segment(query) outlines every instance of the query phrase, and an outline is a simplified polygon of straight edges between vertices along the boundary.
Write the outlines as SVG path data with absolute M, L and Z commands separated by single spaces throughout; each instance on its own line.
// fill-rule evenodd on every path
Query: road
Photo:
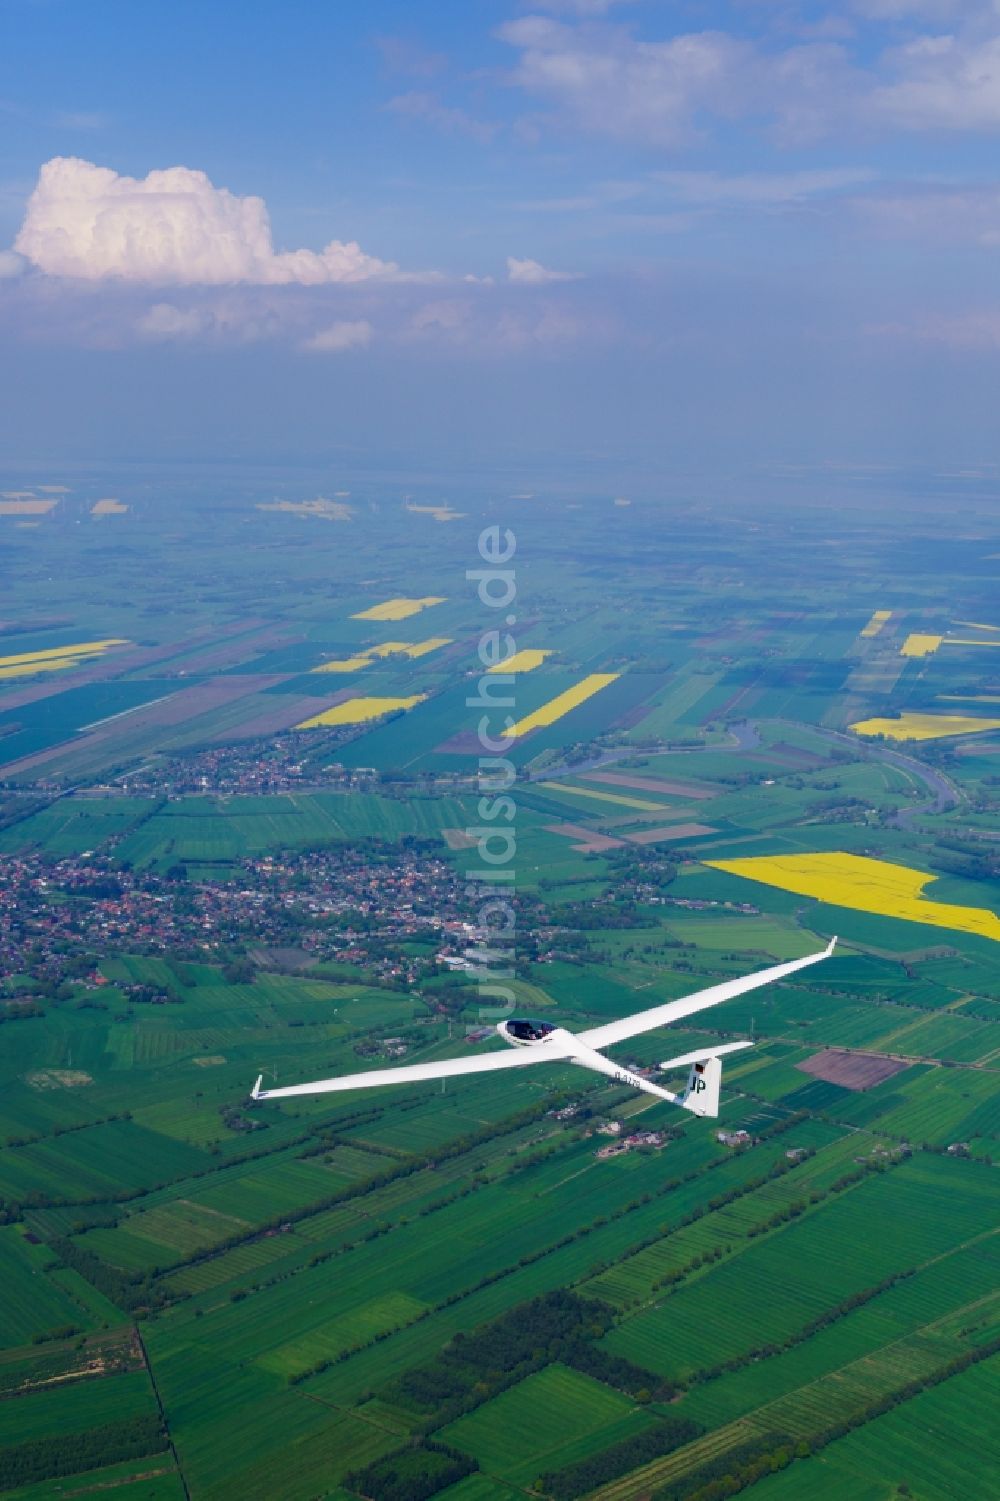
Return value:
M 959 804 L 964 796 L 943 772 L 901 752 L 879 743 L 868 743 L 863 747 L 873 759 L 895 766 L 921 783 L 928 793 L 928 800 L 910 808 L 899 809 L 889 820 L 891 826 L 909 828 L 914 819 L 932 813 L 941 813 Z M 577 774 L 602 768 L 627 758 L 668 753 L 668 745 L 657 747 L 637 747 L 623 746 L 608 749 L 585 761 L 570 764 L 565 762 L 530 774 L 528 781 L 543 781 L 570 774 Z M 730 725 L 728 729 L 739 751 L 751 751 L 761 745 L 759 731 L 751 720 L 741 720 Z M 808 725 L 810 732 L 833 744 L 847 748 L 855 755 L 860 747 L 857 738 L 837 731 Z M 795 722 L 780 720 L 790 729 L 803 728 Z
M 864 747 L 874 759 L 890 764 L 907 773 L 923 784 L 929 795 L 929 801 L 910 808 L 898 810 L 889 821 L 891 826 L 908 828 L 915 818 L 931 813 L 941 813 L 963 802 L 963 793 L 940 770 L 912 757 L 879 743 L 868 742 Z M 857 752 L 859 744 L 856 738 L 825 728 L 810 726 L 810 730 L 822 738 Z M 793 727 L 793 722 L 781 721 Z

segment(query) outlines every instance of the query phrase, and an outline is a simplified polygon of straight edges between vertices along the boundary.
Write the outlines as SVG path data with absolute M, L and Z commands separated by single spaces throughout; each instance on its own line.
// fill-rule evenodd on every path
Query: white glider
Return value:
M 251 1093 L 255 1101 L 423 1081 L 554 1062 L 573 1063 L 603 1074 L 618 1082 L 676 1104 L 700 1116 L 716 1116 L 718 1111 L 722 1056 L 754 1045 L 747 1041 L 708 1045 L 662 1062 L 661 1071 L 691 1065 L 684 1093 L 675 1094 L 604 1056 L 599 1050 L 664 1026 L 783 979 L 832 955 L 837 941 L 835 936 L 823 951 L 704 989 L 691 995 L 577 1034 L 547 1022 L 512 1018 L 497 1025 L 498 1034 L 515 1050 L 358 1073 L 263 1091 L 261 1074 Z

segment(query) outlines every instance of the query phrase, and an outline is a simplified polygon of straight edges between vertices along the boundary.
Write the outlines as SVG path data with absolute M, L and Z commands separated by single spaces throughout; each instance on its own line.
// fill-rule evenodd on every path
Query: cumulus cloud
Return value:
M 366 320 L 342 320 L 332 324 L 303 341 L 301 347 L 306 350 L 316 352 L 340 352 L 367 346 L 373 337 L 373 326 Z
M 464 299 L 440 299 L 422 305 L 414 313 L 410 321 L 410 331 L 414 334 L 445 334 L 453 337 L 460 336 L 471 324 L 474 306 Z
M 14 248 L 42 273 L 93 281 L 111 278 L 162 285 L 288 284 L 315 285 L 397 278 L 399 267 L 364 253 L 356 242 L 332 241 L 321 250 L 274 251 L 266 205 L 260 197 L 235 195 L 212 184 L 206 173 L 180 166 L 151 172 L 143 179 L 130 178 L 81 159 L 56 157 L 42 167 Z
M 508 256 L 506 260 L 508 279 L 511 283 L 526 285 L 542 285 L 581 279 L 578 273 L 559 271 L 547 268 L 537 261 L 529 258 L 520 259 Z
M 202 332 L 206 327 L 206 319 L 198 309 L 182 309 L 168 303 L 153 304 L 137 321 L 137 327 L 140 333 L 156 338 L 167 339 L 190 338 Z
M 178 342 L 206 339 L 216 342 L 248 344 L 265 339 L 278 339 L 291 333 L 298 310 L 272 305 L 274 293 L 241 288 L 206 294 L 193 289 L 176 302 L 157 301 L 133 318 L 132 328 L 147 341 Z M 108 333 L 116 321 L 113 311 L 108 317 L 107 299 L 101 299 Z M 126 296 L 126 304 L 133 300 Z

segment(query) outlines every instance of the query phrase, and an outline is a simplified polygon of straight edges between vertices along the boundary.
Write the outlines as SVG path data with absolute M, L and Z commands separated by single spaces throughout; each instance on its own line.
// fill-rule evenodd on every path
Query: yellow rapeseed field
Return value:
M 353 515 L 353 508 L 339 500 L 318 497 L 312 500 L 299 502 L 279 500 L 269 503 L 257 503 L 257 509 L 270 512 L 281 512 L 294 515 L 300 518 L 314 518 L 335 521 L 349 521 Z
M 939 715 L 914 712 L 904 712 L 899 719 L 875 717 L 853 723 L 849 727 L 856 733 L 866 736 L 882 735 L 894 740 L 925 740 L 990 731 L 1000 728 L 1000 719 L 954 715 Z
M 712 867 L 797 894 L 855 910 L 971 933 L 1000 942 L 1000 917 L 987 909 L 933 902 L 924 895 L 925 888 L 937 878 L 929 873 L 879 860 L 840 852 L 824 852 L 811 854 L 755 857 L 705 862 Z
M 110 647 L 128 644 L 124 638 L 109 638 L 99 641 L 76 643 L 39 652 L 14 654 L 0 657 L 0 678 L 10 678 L 32 675 L 39 672 L 60 670 L 81 664 L 92 657 L 103 654 Z
M 355 614 L 350 618 L 366 620 L 387 621 L 397 621 L 408 618 L 426 608 L 446 601 L 441 597 L 424 597 L 422 598 L 394 598 L 371 607 L 364 611 Z
M 525 673 L 533 670 L 542 664 L 546 657 L 552 654 L 551 649 L 523 649 L 514 653 L 503 662 L 487 669 L 488 673 Z
M 618 673 L 605 674 L 590 674 L 579 683 L 566 690 L 515 724 L 509 733 L 512 738 L 516 738 L 536 728 L 553 724 L 574 708 L 578 706 L 619 677 Z
M 128 504 L 120 502 L 117 498 L 103 498 L 95 502 L 90 513 L 92 517 L 98 518 L 110 515 L 126 514 L 130 508 Z
M 912 658 L 924 657 L 933 654 L 943 646 L 960 645 L 969 646 L 1000 647 L 1000 640 L 979 640 L 968 638 L 946 637 L 939 634 L 921 633 L 911 633 L 906 638 L 900 650 L 900 655 Z M 988 626 L 975 626 L 970 622 L 955 622 L 955 624 L 964 624 L 978 629 L 991 630 L 996 629 Z
M 331 660 L 310 670 L 315 673 L 351 673 L 370 666 L 373 660 L 398 655 L 411 659 L 419 658 L 445 645 L 451 644 L 451 638 L 429 638 L 424 641 L 415 643 L 399 642 L 387 642 L 371 648 L 367 648 L 357 655 L 348 658 Z
M 49 672 L 61 670 L 80 665 L 90 659 L 83 657 L 63 657 L 32 663 L 26 663 L 5 667 L 0 665 L 0 679 L 11 679 L 43 672 Z
M 362 669 L 370 665 L 371 659 L 368 655 L 359 655 L 342 659 L 332 659 L 312 669 L 312 673 L 351 673 Z
M 303 729 L 324 726 L 348 725 L 367 722 L 397 710 L 409 710 L 427 698 L 423 693 L 409 697 L 357 697 L 335 706 L 309 718 L 299 724 L 294 728 Z
M 54 509 L 58 503 L 57 499 L 41 499 L 30 497 L 14 497 L 0 500 L 0 516 L 44 515 Z
M 581 788 L 553 781 L 545 781 L 539 785 L 554 790 L 558 790 L 579 796 L 646 811 L 666 813 L 668 805 L 623 795 Z
M 429 638 L 423 641 L 415 643 L 399 642 L 386 642 L 369 649 L 369 656 L 382 658 L 394 655 L 400 655 L 410 659 L 418 658 L 451 643 L 451 638 Z
M 900 655 L 907 657 L 921 657 L 932 654 L 938 650 L 943 640 L 942 636 L 933 634 L 911 633 L 906 638 L 901 648 Z
M 891 610 L 876 610 L 867 624 L 860 633 L 862 637 L 873 637 L 880 633 L 891 616 Z
M 431 515 L 438 522 L 445 522 L 464 518 L 466 513 L 459 513 L 446 503 L 439 505 L 419 505 L 408 503 L 406 508 L 410 513 Z

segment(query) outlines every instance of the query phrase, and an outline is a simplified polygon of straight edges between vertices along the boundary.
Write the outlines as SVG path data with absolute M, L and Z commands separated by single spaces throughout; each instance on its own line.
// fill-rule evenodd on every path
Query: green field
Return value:
M 557 1469 L 586 1457 L 649 1426 L 652 1420 L 648 1413 L 604 1385 L 555 1363 L 485 1404 L 473 1414 L 443 1429 L 442 1440 L 475 1456 L 485 1473 L 525 1487 L 543 1471 Z M 516 1446 L 510 1443 L 514 1432 L 520 1437 Z

